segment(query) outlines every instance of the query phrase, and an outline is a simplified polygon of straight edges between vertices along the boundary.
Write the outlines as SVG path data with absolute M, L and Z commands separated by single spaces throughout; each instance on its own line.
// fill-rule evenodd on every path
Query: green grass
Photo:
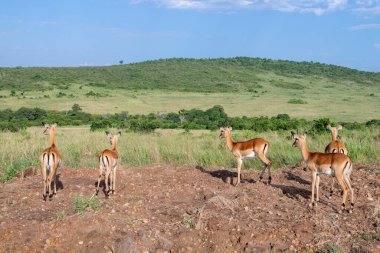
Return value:
M 232 58 L 203 60 L 189 59 L 170 59 L 107 67 L 49 68 L 0 68 L 0 108 L 10 108 L 16 110 L 23 106 L 55 110 L 69 110 L 73 104 L 78 103 L 85 112 L 104 114 L 127 111 L 131 114 L 147 114 L 153 112 L 177 112 L 182 109 L 207 109 L 215 105 L 222 105 L 229 116 L 274 116 L 281 113 L 286 113 L 293 117 L 312 119 L 328 117 L 334 120 L 346 122 L 358 121 L 362 122 L 377 118 L 380 113 L 380 73 L 366 72 L 324 64 L 301 62 L 275 61 L 252 58 Z M 307 101 L 306 105 L 287 103 L 292 99 Z
M 315 252 L 317 253 L 339 253 L 343 252 L 340 248 L 340 247 L 334 244 L 329 244 L 320 249 Z
M 289 102 L 287 103 L 292 104 L 307 104 L 307 102 L 301 99 L 291 99 L 287 101 Z
M 166 164 L 174 166 L 194 166 L 198 165 L 208 168 L 224 168 L 229 169 L 236 168 L 236 161 L 226 145 L 225 140 L 218 139 L 219 131 L 210 131 L 202 130 L 186 132 L 182 130 L 158 130 L 152 134 L 127 133 L 123 132 L 118 144 L 121 167 L 125 168 L 139 166 L 143 166 L 155 164 Z M 38 156 L 49 144 L 49 137 L 42 134 L 43 128 L 30 128 L 17 133 L 4 132 L 0 134 L 0 178 L 5 182 L 18 172 L 32 165 L 39 166 Z M 91 132 L 88 127 L 66 128 L 57 127 L 56 140 L 57 146 L 62 156 L 63 167 L 78 168 L 98 168 L 98 161 L 97 156 L 100 151 L 110 147 L 109 143 L 104 132 L 100 131 Z M 232 131 L 235 142 L 257 137 L 262 137 L 268 140 L 270 144 L 268 158 L 272 161 L 274 169 L 298 163 L 301 158 L 300 150 L 291 147 L 292 142 L 289 132 L 270 132 L 260 133 L 247 131 Z M 343 130 L 342 139 L 349 151 L 349 155 L 355 163 L 372 163 L 379 162 L 380 146 L 380 129 L 366 129 L 353 131 Z M 331 140 L 331 136 L 327 133 L 322 135 L 308 136 L 308 144 L 311 151 L 323 151 L 325 147 Z M 262 165 L 258 158 L 245 160 L 243 169 L 261 169 Z
M 83 213 L 89 208 L 95 212 L 97 212 L 100 210 L 101 206 L 99 199 L 93 195 L 92 197 L 84 196 L 80 196 L 79 194 L 75 193 L 73 196 L 74 209 L 75 213 L 81 214 Z

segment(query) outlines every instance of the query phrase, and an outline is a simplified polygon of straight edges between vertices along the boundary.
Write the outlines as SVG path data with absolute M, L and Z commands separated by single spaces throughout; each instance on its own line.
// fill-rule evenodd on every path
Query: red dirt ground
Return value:
M 260 171 L 243 171 L 243 183 L 236 187 L 228 183 L 235 173 L 225 170 L 209 170 L 200 168 L 157 166 L 153 167 L 118 169 L 117 176 L 116 193 L 108 198 L 100 191 L 98 198 L 101 204 L 101 211 L 95 212 L 89 207 L 81 214 L 75 213 L 73 198 L 74 193 L 90 197 L 94 194 L 98 171 L 94 169 L 72 169 L 64 168 L 59 170 L 59 185 L 58 192 L 51 201 L 42 201 L 42 182 L 41 175 L 35 175 L 22 179 L 16 178 L 0 186 L 0 252 L 199 252 L 339 252 L 380 252 L 380 164 L 372 165 L 355 165 L 352 175 L 352 179 L 356 197 L 356 202 L 353 214 L 337 214 L 341 201 L 340 191 L 336 190 L 332 199 L 328 198 L 331 178 L 321 177 L 321 200 L 315 210 L 308 207 L 310 196 L 310 173 L 300 168 L 283 168 L 272 173 L 272 186 L 257 181 Z

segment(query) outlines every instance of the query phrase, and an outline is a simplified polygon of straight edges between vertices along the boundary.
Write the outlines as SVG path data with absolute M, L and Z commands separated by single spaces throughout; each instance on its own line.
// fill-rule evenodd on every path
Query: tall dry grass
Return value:
M 181 130 L 159 130 L 154 133 L 148 134 L 142 134 L 127 132 L 123 132 L 118 144 L 121 164 L 123 168 L 156 164 L 166 164 L 174 166 L 186 165 L 191 166 L 200 165 L 204 167 L 227 168 L 236 168 L 236 161 L 226 146 L 225 141 L 218 138 L 219 131 L 197 131 L 185 132 Z M 39 166 L 38 158 L 43 149 L 49 146 L 49 137 L 42 134 L 43 128 L 31 128 L 15 133 L 6 132 L 0 133 L 0 178 L 5 181 L 11 178 L 18 172 L 30 166 Z M 64 167 L 77 168 L 89 167 L 98 168 L 97 154 L 102 150 L 111 147 L 103 131 L 92 132 L 87 128 L 62 128 L 58 127 L 56 133 L 56 144 L 61 153 Z M 251 131 L 232 131 L 235 142 L 257 137 L 266 138 L 270 143 L 270 148 L 267 156 L 272 161 L 274 169 L 289 165 L 295 164 L 300 161 L 301 155 L 299 150 L 291 147 L 292 142 L 289 132 L 271 132 L 259 133 Z M 345 130 L 342 134 L 342 139 L 349 151 L 349 155 L 355 163 L 372 163 L 379 162 L 380 150 L 380 129 L 366 129 L 351 131 Z M 330 134 L 325 134 L 314 136 L 308 136 L 308 144 L 311 151 L 318 151 L 322 152 L 331 139 Z M 258 158 L 244 161 L 244 169 L 257 168 L 261 169 L 262 165 Z

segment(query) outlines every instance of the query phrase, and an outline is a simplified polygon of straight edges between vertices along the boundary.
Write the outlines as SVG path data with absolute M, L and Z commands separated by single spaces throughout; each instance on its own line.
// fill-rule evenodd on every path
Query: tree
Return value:
M 75 104 L 72 106 L 72 110 L 68 111 L 68 114 L 71 116 L 76 116 L 80 114 L 82 110 L 82 109 L 79 104 Z

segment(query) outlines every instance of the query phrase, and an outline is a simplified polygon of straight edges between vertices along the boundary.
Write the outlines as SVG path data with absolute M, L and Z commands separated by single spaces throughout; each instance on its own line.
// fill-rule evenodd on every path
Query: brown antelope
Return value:
M 341 140 L 337 140 L 338 132 L 339 130 L 343 129 L 343 126 L 341 125 L 336 126 L 338 127 L 331 127 L 331 125 L 327 125 L 326 128 L 331 131 L 332 139 L 332 141 L 327 145 L 325 149 L 325 153 L 341 153 L 347 155 L 348 155 L 348 151 L 345 146 Z M 334 188 L 335 181 L 333 177 L 330 191 L 330 198 L 332 197 Z
M 105 189 L 105 193 L 107 198 L 111 190 L 113 195 L 115 191 L 116 177 L 116 171 L 118 163 L 118 159 L 119 157 L 118 152 L 116 148 L 118 139 L 122 133 L 119 131 L 117 135 L 113 135 L 107 131 L 105 133 L 109 139 L 110 143 L 113 146 L 112 150 L 108 149 L 103 150 L 99 156 L 99 173 L 98 182 L 96 190 L 96 195 L 98 195 L 99 188 L 100 182 L 102 175 L 104 175 Z M 110 181 L 110 188 L 108 185 L 108 179 L 111 174 Z
M 342 129 L 344 127 L 341 125 L 336 126 L 338 127 L 332 127 L 329 125 L 327 125 L 326 128 L 330 130 L 332 135 L 332 141 L 327 145 L 325 149 L 325 153 L 341 153 L 347 155 L 348 155 L 348 152 L 345 146 L 342 141 L 338 140 L 337 141 L 338 131 Z
M 351 184 L 350 176 L 352 168 L 352 163 L 351 159 L 347 156 L 343 154 L 339 153 L 328 153 L 310 152 L 307 146 L 306 141 L 306 133 L 302 134 L 298 134 L 292 131 L 292 135 L 295 140 L 292 147 L 300 147 L 303 160 L 312 173 L 312 193 L 311 202 L 310 206 L 313 207 L 317 205 L 314 201 L 314 193 L 316 189 L 316 201 L 319 201 L 319 189 L 320 175 L 324 174 L 334 176 L 336 177 L 339 184 L 343 190 L 343 196 L 342 209 L 340 212 L 345 209 L 345 204 L 347 197 L 349 191 L 350 191 L 351 203 L 351 209 L 347 210 L 351 213 L 354 205 L 354 194 L 352 189 Z
M 236 187 L 240 182 L 240 173 L 242 164 L 244 159 L 248 158 L 252 158 L 256 156 L 263 162 L 264 168 L 260 176 L 260 182 L 262 179 L 266 169 L 268 168 L 269 175 L 268 184 L 272 183 L 271 182 L 271 163 L 265 156 L 269 148 L 269 143 L 264 139 L 260 138 L 256 138 L 252 139 L 242 142 L 234 142 L 231 136 L 232 127 L 221 127 L 220 130 L 221 132 L 219 138 L 225 138 L 229 149 L 235 157 L 237 161 L 237 180 Z
M 55 193 L 56 195 L 56 175 L 58 167 L 60 167 L 61 163 L 61 157 L 59 152 L 55 144 L 55 131 L 57 124 L 44 124 L 45 129 L 43 134 L 50 135 L 50 147 L 47 148 L 41 153 L 40 158 L 42 174 L 44 182 L 43 197 L 45 201 L 48 193 L 49 197 L 50 200 Z M 51 185 L 52 181 L 54 184 L 54 193 L 51 192 Z

